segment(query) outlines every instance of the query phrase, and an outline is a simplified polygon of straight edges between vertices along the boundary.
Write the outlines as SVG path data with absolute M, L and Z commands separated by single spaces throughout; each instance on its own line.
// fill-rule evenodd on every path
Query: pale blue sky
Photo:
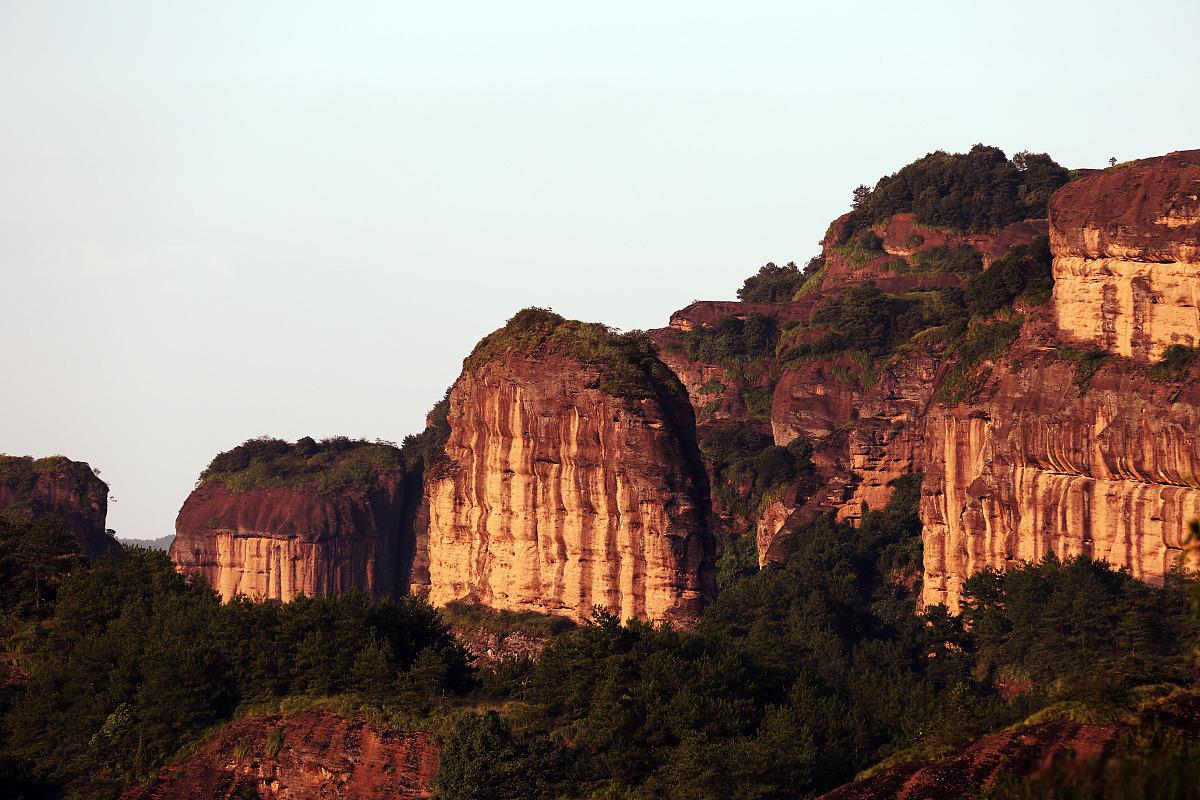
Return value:
M 109 524 L 126 537 L 156 537 L 173 530 L 174 514 L 211 456 L 253 435 L 347 435 L 396 440 L 422 427 L 423 414 L 454 378 L 474 342 L 521 307 L 534 304 L 626 329 L 664 325 L 671 312 L 697 298 L 732 298 L 743 278 L 766 261 L 806 260 L 831 219 L 847 208 L 851 190 L 934 149 L 964 150 L 977 141 L 1050 153 L 1067 166 L 1089 166 L 1199 146 L 1200 3 L 1023 2 L 987 3 L 579 3 L 3 2 L 0 11 L 0 452 L 69 455 L 100 467 L 114 492 Z

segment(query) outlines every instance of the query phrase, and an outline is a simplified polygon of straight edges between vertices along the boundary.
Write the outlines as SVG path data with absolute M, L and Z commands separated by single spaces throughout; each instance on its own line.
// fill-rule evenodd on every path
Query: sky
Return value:
M 521 308 L 536 305 L 625 330 L 664 326 L 671 312 L 697 299 L 733 298 L 743 279 L 765 262 L 807 261 L 830 221 L 848 209 L 851 191 L 933 150 L 964 151 L 977 142 L 1050 154 L 1066 166 L 1081 167 L 1199 147 L 1200 2 L 777 2 L 537 3 L 73 2 L 0 0 L 0 453 L 68 456 L 98 467 L 113 491 L 108 525 L 128 539 L 172 533 L 177 510 L 212 456 L 253 436 L 349 436 L 396 441 L 423 428 L 424 414 L 452 383 L 474 343 Z

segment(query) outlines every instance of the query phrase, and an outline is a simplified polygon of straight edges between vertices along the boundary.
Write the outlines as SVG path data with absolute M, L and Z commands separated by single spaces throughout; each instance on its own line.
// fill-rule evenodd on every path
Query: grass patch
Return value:
M 966 337 L 958 349 L 958 361 L 946 378 L 939 392 L 939 400 L 953 404 L 961 403 L 973 396 L 979 388 L 975 378 L 976 368 L 986 360 L 994 359 L 1008 349 L 1019 334 L 1023 323 L 1023 316 L 1016 315 L 1008 319 L 974 325 L 969 328 Z
M 1159 362 L 1148 368 L 1147 374 L 1152 380 L 1160 382 L 1170 382 L 1179 381 L 1186 378 L 1192 367 L 1200 356 L 1200 348 L 1176 344 L 1168 346 Z
M 606 325 L 569 320 L 548 309 L 532 307 L 519 311 L 501 328 L 484 337 L 464 361 L 464 370 L 475 370 L 492 360 L 510 354 L 530 356 L 561 354 L 599 369 L 601 378 L 594 388 L 613 396 L 635 399 L 655 398 L 664 394 L 686 396 L 675 374 L 657 358 L 653 344 L 643 331 L 619 333 Z

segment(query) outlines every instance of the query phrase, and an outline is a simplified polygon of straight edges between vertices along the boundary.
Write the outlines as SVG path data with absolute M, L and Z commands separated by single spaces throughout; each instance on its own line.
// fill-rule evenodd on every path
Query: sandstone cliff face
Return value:
M 1200 151 L 1186 151 L 1099 172 L 1069 184 L 1055 195 L 1050 205 L 1051 243 L 1054 254 L 1054 309 L 1059 328 L 1068 336 L 1115 353 L 1145 361 L 1159 358 L 1169 344 L 1195 346 L 1200 340 Z
M 303 800 L 342 798 L 349 800 L 413 800 L 430 797 L 438 762 L 438 747 L 430 735 L 376 730 L 361 720 L 351 720 L 324 713 L 307 712 L 291 717 L 268 716 L 235 722 L 181 763 L 165 767 L 154 781 L 123 793 L 123 800 L 223 800 L 227 798 L 249 798 Z
M 615 396 L 598 388 L 605 379 L 600 367 L 545 350 L 537 354 L 509 351 L 465 370 L 450 392 L 449 433 L 442 463 L 427 476 L 425 491 L 428 508 L 427 556 L 429 584 L 413 586 L 437 605 L 457 600 L 475 601 L 497 609 L 557 613 L 582 622 L 598 604 L 625 618 L 693 620 L 713 591 L 712 544 L 709 527 L 707 482 L 695 444 L 693 417 L 681 393 L 639 398 Z
M 205 578 L 227 601 L 239 593 L 254 599 L 289 601 L 298 595 L 339 594 L 358 589 L 376 597 L 402 595 L 406 590 L 412 555 L 411 538 L 405 534 L 405 475 L 397 466 L 379 469 L 367 486 L 322 490 L 316 486 L 234 489 L 221 480 L 204 481 L 186 500 L 178 516 L 170 554 L 180 572 Z
M 1181 384 L 1149 381 L 1144 364 L 1171 345 L 1200 341 L 1196 299 L 1200 296 L 1200 218 L 1196 199 L 1200 186 L 1200 152 L 1176 154 L 1094 174 L 1067 185 L 1051 200 L 1051 243 L 1054 260 L 1053 323 L 1028 321 L 1018 342 L 990 368 L 976 402 L 953 408 L 936 408 L 927 421 L 926 479 L 922 506 L 925 546 L 924 601 L 957 607 L 963 581 L 977 570 L 1037 559 L 1050 551 L 1064 557 L 1083 554 L 1129 569 L 1134 576 L 1158 583 L 1178 560 L 1190 521 L 1200 517 L 1200 390 L 1195 369 Z M 1081 341 L 1116 355 L 1082 388 L 1063 344 Z
M 95 558 L 108 550 L 119 546 L 105 528 L 109 487 L 96 475 L 88 464 L 56 456 L 34 460 L 30 457 L 0 456 L 0 512 L 34 518 L 48 517 L 56 520 L 73 532 L 83 552 L 90 558 Z
M 1061 557 L 1083 555 L 1106 560 L 1148 582 L 1159 582 L 1179 558 L 1189 522 L 1200 517 L 1200 386 L 1193 380 L 1185 385 L 1154 383 L 1135 365 L 1116 363 L 1097 372 L 1082 395 L 1073 363 L 1057 359 L 1055 339 L 1028 333 L 992 370 L 980 401 L 965 406 L 934 408 L 928 421 L 925 481 L 921 510 L 924 523 L 925 563 L 924 601 L 957 607 L 963 580 L 980 569 L 1039 559 L 1050 551 Z

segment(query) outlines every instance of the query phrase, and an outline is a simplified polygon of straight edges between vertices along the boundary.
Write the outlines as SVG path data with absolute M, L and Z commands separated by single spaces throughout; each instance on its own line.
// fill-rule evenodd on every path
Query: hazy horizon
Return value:
M 886 2 L 813 10 L 785 3 L 613 5 L 584 10 L 551 3 L 410 8 L 378 3 L 326 10 L 280 3 L 235 4 L 0 2 L 0 95 L 6 124 L 0 128 L 0 234 L 2 373 L 8 382 L 0 415 L 0 453 L 67 456 L 98 467 L 114 492 L 108 523 L 123 538 L 154 539 L 173 532 L 174 516 L 211 456 L 253 436 L 349 436 L 397 441 L 418 431 L 476 341 L 524 306 L 537 305 L 623 329 L 658 327 L 691 300 L 729 298 L 763 262 L 807 261 L 829 222 L 849 208 L 851 192 L 933 150 L 964 151 L 977 142 L 1050 154 L 1067 167 L 1089 167 L 1200 146 L 1197 103 L 1186 101 L 1186 75 L 1197 75 L 1200 5 L 1175 1 L 1130 12 L 1115 3 L 1005 4 L 1002 15 L 971 4 L 931 3 L 924 14 Z

